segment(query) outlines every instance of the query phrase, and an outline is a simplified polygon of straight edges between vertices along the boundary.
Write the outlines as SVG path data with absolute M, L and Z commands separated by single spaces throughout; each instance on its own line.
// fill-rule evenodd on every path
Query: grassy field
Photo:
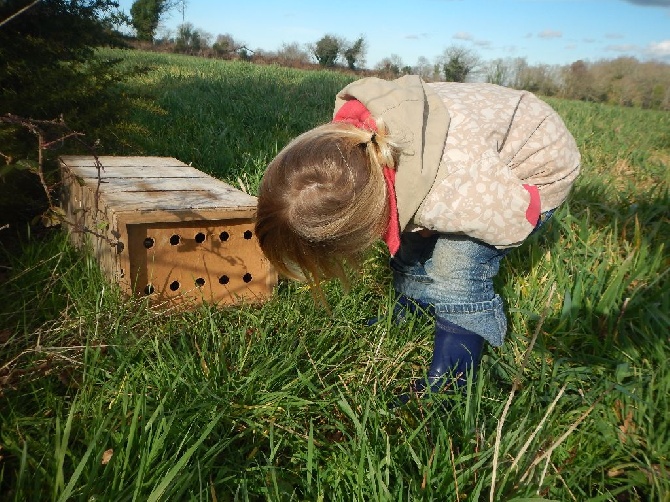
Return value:
M 9 255 L 11 270 L 0 291 L 0 497 L 4 500 L 395 500 L 601 500 L 624 501 L 670 500 L 670 366 L 669 200 L 670 114 L 550 99 L 575 136 L 583 155 L 583 173 L 571 197 L 545 230 L 506 258 L 496 286 L 507 301 L 511 329 L 504 347 L 486 350 L 480 374 L 463 395 L 444 401 L 437 397 L 390 411 L 387 405 L 431 361 L 432 325 L 411 317 L 401 328 L 387 321 L 368 327 L 365 320 L 386 313 L 393 298 L 384 248 L 374 248 L 348 295 L 335 283 L 326 287 L 331 313 L 315 306 L 306 287 L 282 281 L 273 299 L 261 307 L 217 308 L 209 305 L 185 314 L 152 312 L 140 301 L 125 299 L 102 278 L 93 259 L 69 247 L 62 232 L 24 241 L 21 253 Z M 135 105 L 132 117 L 110 126 L 119 145 L 103 153 L 172 156 L 254 193 L 266 164 L 291 137 L 329 118 L 335 93 L 352 78 L 331 72 L 310 72 L 177 56 L 103 51 L 150 67 L 123 88 Z

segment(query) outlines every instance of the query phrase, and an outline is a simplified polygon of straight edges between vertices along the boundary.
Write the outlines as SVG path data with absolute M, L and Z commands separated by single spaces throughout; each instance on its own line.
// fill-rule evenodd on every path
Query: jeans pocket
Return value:
M 507 318 L 504 311 L 504 304 L 500 295 L 495 295 L 492 300 L 482 302 L 458 304 L 454 303 L 439 303 L 435 304 L 435 309 L 436 317 L 447 320 L 484 338 L 492 345 L 497 347 L 503 345 L 507 330 Z
M 412 265 L 404 264 L 397 260 L 391 259 L 390 266 L 395 276 L 402 276 L 407 279 L 426 284 L 430 284 L 434 281 L 427 273 L 424 266 L 420 263 L 410 264 Z

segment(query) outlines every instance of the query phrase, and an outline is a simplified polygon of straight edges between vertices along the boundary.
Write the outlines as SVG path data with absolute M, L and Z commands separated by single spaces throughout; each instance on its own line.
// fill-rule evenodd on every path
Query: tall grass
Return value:
M 668 427 L 670 302 L 668 277 L 670 114 L 551 100 L 575 135 L 584 158 L 583 174 L 570 198 L 546 229 L 508 257 L 496 284 L 509 303 L 510 331 L 504 347 L 486 350 L 481 372 L 464 394 L 446 399 L 436 396 L 395 409 L 387 406 L 431 360 L 432 324 L 416 317 L 399 327 L 388 320 L 368 327 L 365 320 L 388 312 L 392 296 L 384 249 L 373 249 L 349 294 L 333 283 L 325 287 L 332 313 L 316 307 L 304 286 L 283 282 L 267 305 L 230 308 L 204 307 L 185 313 L 152 312 L 139 300 L 122 298 L 101 276 L 91 257 L 71 249 L 62 233 L 26 241 L 0 291 L 2 338 L 0 488 L 8 500 L 668 500 L 670 436 Z M 174 156 L 254 193 L 266 162 L 293 136 L 330 117 L 334 93 L 352 78 L 335 73 L 299 71 L 166 55 L 126 53 L 128 60 L 155 66 L 123 89 L 136 103 L 136 115 L 114 128 L 122 147 L 111 153 Z
M 222 178 L 237 181 L 238 176 L 248 177 L 252 186 L 257 183 L 264 167 L 289 140 L 307 129 L 330 119 L 336 93 L 354 77 L 333 72 L 299 71 L 277 66 L 259 66 L 246 63 L 209 60 L 177 55 L 143 55 L 140 60 L 147 65 L 156 65 L 154 69 L 128 85 L 127 92 L 136 103 L 135 115 L 119 128 L 128 153 L 152 155 L 174 156 Z M 137 63 L 136 58 L 130 56 L 129 63 Z

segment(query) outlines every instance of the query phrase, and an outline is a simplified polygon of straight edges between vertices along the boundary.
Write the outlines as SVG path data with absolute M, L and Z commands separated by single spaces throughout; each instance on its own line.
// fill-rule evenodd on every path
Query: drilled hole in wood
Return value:
M 171 236 L 169 241 L 171 245 L 173 245 L 174 246 L 179 244 L 181 239 L 179 235 L 175 234 Z
M 219 279 L 219 283 L 223 285 L 228 284 L 230 280 L 228 276 L 226 275 L 222 275 Z
M 197 233 L 195 237 L 195 241 L 198 243 L 201 243 L 205 241 L 206 237 L 206 236 L 204 233 L 200 232 L 198 233 Z
M 176 291 L 179 289 L 180 285 L 181 284 L 177 281 L 173 281 L 169 286 L 170 290 L 175 291 Z
M 246 273 L 243 277 L 243 281 L 246 283 L 248 283 L 252 281 L 252 275 L 250 273 Z
M 244 233 L 244 239 L 248 239 L 247 240 L 252 238 L 252 234 L 253 235 L 251 230 L 246 230 Z
M 229 233 L 225 231 L 224 231 L 220 233 L 219 237 L 221 241 L 227 241 L 229 238 Z
M 149 237 L 148 237 L 144 239 L 143 244 L 146 249 L 150 249 L 154 245 L 155 241 L 153 238 Z
M 144 290 L 145 295 L 150 295 L 154 293 L 154 288 L 152 284 L 147 284 L 147 285 Z
M 195 283 L 197 287 L 201 287 L 204 286 L 205 282 L 205 279 L 203 278 L 197 278 L 195 281 Z

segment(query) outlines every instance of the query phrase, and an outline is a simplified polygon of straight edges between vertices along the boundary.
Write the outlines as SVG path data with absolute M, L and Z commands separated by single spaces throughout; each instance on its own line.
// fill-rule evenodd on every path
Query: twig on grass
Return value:
M 502 432 L 502 428 L 514 396 L 520 384 L 521 376 L 528 362 L 530 355 L 543 324 L 548 314 L 552 298 L 557 284 L 553 283 L 549 295 L 546 306 L 534 333 L 530 343 L 526 350 L 522 363 L 515 376 L 511 390 L 501 416 L 497 424 L 494 451 L 493 466 L 490 495 L 490 501 L 493 502 L 495 498 L 496 477 L 500 450 L 500 443 Z
M 510 468 L 511 471 L 516 467 L 519 461 L 523 456 L 527 450 L 533 440 L 553 410 L 555 406 L 562 396 L 568 384 L 564 384 L 559 391 L 557 395 L 547 409 L 542 419 L 521 449 L 514 460 Z
M 568 492 L 572 499 L 576 502 L 577 502 L 577 499 L 570 489 L 570 488 L 562 476 L 561 476 L 559 471 L 553 463 L 552 462 L 552 467 L 555 473 L 558 478 L 563 484 L 563 485 Z
M 553 452 L 588 416 L 606 395 L 613 390 L 614 386 L 613 384 L 605 393 L 601 394 L 587 410 L 570 426 L 566 432 L 562 435 L 540 456 L 535 459 L 523 475 L 520 480 L 522 482 L 526 479 L 534 467 L 538 465 L 542 460 L 546 459 L 548 460 Z
M 623 317 L 627 309 L 629 303 L 631 299 L 630 297 L 626 297 L 623 302 L 620 309 L 619 313 L 617 317 L 613 331 L 613 335 L 615 339 L 617 338 L 620 324 Z
M 424 490 L 426 489 L 427 483 L 428 472 L 430 468 L 434 458 L 435 452 L 436 447 L 433 447 L 431 454 L 425 469 L 424 472 L 421 485 L 421 489 Z
M 305 352 L 307 353 L 308 357 L 317 377 L 319 380 L 324 390 L 327 388 L 327 387 L 319 372 L 319 371 L 306 345 L 304 345 Z
M 517 389 L 517 384 L 516 380 L 514 382 L 501 416 L 498 422 L 496 430 L 496 436 L 494 448 L 493 466 L 492 475 L 490 497 L 490 501 L 494 502 L 494 497 L 496 481 L 496 476 L 498 464 L 500 445 L 500 440 L 502 432 L 502 427 L 511 404 L 511 402 Z
M 454 454 L 453 449 L 453 445 L 451 435 L 449 438 L 450 454 L 452 467 L 453 477 L 454 475 L 455 490 L 456 500 L 461 500 L 459 492 L 458 482 L 455 464 Z
M 368 358 L 367 363 L 365 366 L 365 370 L 361 379 L 362 384 L 368 384 L 372 378 L 372 389 L 373 395 L 377 395 L 377 388 L 378 378 L 373 378 L 372 372 L 377 366 L 376 362 L 380 360 L 381 347 L 385 338 L 386 332 L 387 331 L 383 331 L 383 333 L 379 340 L 373 353 L 370 356 L 370 351 L 368 351 Z
M 262 417 L 261 420 L 265 421 L 271 426 L 272 426 L 289 433 L 304 440 L 309 441 L 310 439 L 308 435 L 299 432 L 294 429 L 290 428 L 290 427 L 279 424 L 273 419 Z M 322 446 L 321 442 L 311 438 L 313 444 L 318 447 Z
M 544 481 L 550 462 L 550 457 L 547 457 L 546 461 L 539 480 L 537 493 L 539 494 L 539 487 L 541 487 Z

